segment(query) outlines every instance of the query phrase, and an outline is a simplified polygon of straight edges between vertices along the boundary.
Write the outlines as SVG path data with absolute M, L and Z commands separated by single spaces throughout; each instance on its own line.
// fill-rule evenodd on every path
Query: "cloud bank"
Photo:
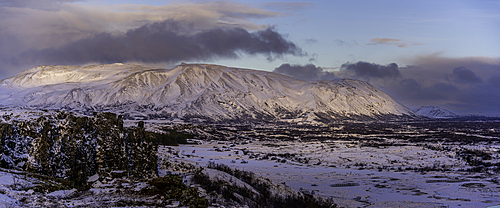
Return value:
M 314 64 L 300 65 L 292 65 L 285 63 L 274 69 L 273 72 L 293 77 L 297 79 L 306 80 L 306 81 L 325 80 L 332 80 L 337 79 L 337 78 L 333 72 L 325 71 L 320 67 L 315 66 Z
M 500 59 L 481 57 L 451 58 L 443 57 L 439 54 L 432 54 L 424 56 L 419 56 L 407 61 L 412 64 L 404 67 L 399 67 L 395 64 L 390 64 L 385 66 L 372 63 L 360 62 L 354 64 L 350 63 L 344 64 L 336 75 L 343 78 L 353 78 L 368 81 L 381 89 L 403 104 L 411 108 L 415 108 L 425 105 L 434 105 L 442 107 L 460 114 L 471 114 L 500 116 L 500 71 Z
M 108 33 L 101 33 L 89 38 L 82 39 L 57 48 L 51 48 L 26 52 L 20 55 L 19 60 L 28 60 L 36 64 L 83 64 L 91 62 L 104 63 L 129 62 L 139 62 L 150 63 L 205 60 L 209 60 L 217 58 L 238 58 L 240 53 L 255 55 L 260 54 L 265 55 L 270 61 L 285 54 L 298 55 L 303 55 L 301 49 L 291 42 L 285 39 L 272 28 L 253 32 L 249 32 L 242 28 L 217 28 L 206 30 L 192 34 L 184 32 L 191 30 L 180 23 L 172 20 L 161 22 L 148 24 L 129 31 L 123 35 L 115 36 Z
M 458 67 L 453 69 L 452 73 L 449 77 L 449 78 L 453 83 L 464 84 L 478 84 L 483 82 L 482 78 L 478 77 L 473 71 L 462 66 L 463 67 Z
M 172 3 L 163 6 L 135 5 L 126 4 L 109 6 L 104 5 L 94 6 L 75 4 L 75 0 L 21 0 L 17 1 L 1 1 L 0 6 L 0 70 L 0 76 L 10 76 L 21 70 L 42 64 L 75 64 L 125 62 L 138 62 L 149 63 L 185 61 L 209 61 L 220 58 L 234 59 L 243 54 L 252 55 L 264 55 L 269 61 L 288 54 L 298 56 L 307 55 L 301 49 L 274 28 L 267 25 L 256 24 L 253 20 L 287 15 L 283 13 L 268 11 L 243 4 L 224 2 L 186 3 L 187 4 Z M 281 7 L 286 6 L 301 7 L 301 5 L 275 5 Z
M 430 105 L 436 105 L 463 115 L 470 114 L 492 116 L 500 116 L 500 59 L 481 57 L 449 58 L 443 57 L 439 54 L 421 55 L 405 61 L 411 64 L 401 67 L 394 63 L 383 65 L 367 62 L 347 63 L 342 65 L 338 71 L 328 72 L 323 71 L 323 68 L 312 65 L 297 65 L 283 64 L 273 71 L 304 80 L 327 80 L 343 78 L 349 78 L 367 81 L 374 85 L 408 107 L 415 109 L 421 106 Z
M 343 77 L 347 77 L 367 80 L 368 81 L 373 78 L 381 79 L 386 78 L 395 78 L 401 76 L 398 65 L 394 63 L 384 66 L 376 64 L 365 62 L 359 62 L 355 63 L 346 63 L 341 66 L 341 73 Z

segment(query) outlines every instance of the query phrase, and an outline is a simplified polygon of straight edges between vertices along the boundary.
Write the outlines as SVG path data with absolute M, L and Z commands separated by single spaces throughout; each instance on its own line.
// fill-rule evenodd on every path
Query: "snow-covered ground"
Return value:
M 231 144 L 214 141 L 198 145 L 183 145 L 175 148 L 176 154 L 169 154 L 171 159 L 188 162 L 202 166 L 206 165 L 209 161 L 228 165 L 236 168 L 254 172 L 277 183 L 283 183 L 297 190 L 305 190 L 314 191 L 317 195 L 334 198 L 336 203 L 343 206 L 350 207 L 366 206 L 373 207 L 383 207 L 401 205 L 412 207 L 437 207 L 441 206 L 458 207 L 483 207 L 500 204 L 500 193 L 499 176 L 485 173 L 467 173 L 454 170 L 468 167 L 465 163 L 448 154 L 442 152 L 415 146 L 390 146 L 382 149 L 371 147 L 362 147 L 344 142 L 323 143 L 319 142 L 282 142 L 274 143 L 254 141 L 250 143 Z M 451 171 L 432 171 L 420 173 L 413 171 L 399 171 L 398 168 L 434 166 L 432 165 L 443 165 L 451 167 Z M 262 159 L 265 155 L 270 154 L 295 154 L 296 158 L 309 158 L 309 163 L 305 164 L 281 156 L 272 156 L 267 159 Z M 390 167 L 379 171 L 378 167 Z
M 26 176 L 19 172 L 7 170 L 0 170 L 0 208 L 7 207 L 107 207 L 111 206 L 118 207 L 147 207 L 164 206 L 170 204 L 159 196 L 143 194 L 142 191 L 151 187 L 146 181 L 136 181 L 125 178 L 108 178 L 101 180 L 92 181 L 92 186 L 89 190 L 83 191 L 78 191 L 75 189 L 60 190 L 40 192 L 39 188 L 44 184 L 48 184 L 48 181 Z M 171 204 L 176 204 L 172 200 Z
M 181 145 L 177 147 L 159 146 L 159 175 L 164 176 L 169 172 L 185 174 L 195 167 L 205 167 L 210 162 L 224 164 L 231 167 L 253 172 L 278 184 L 281 192 L 293 193 L 287 186 L 297 191 L 305 190 L 318 196 L 333 198 L 337 204 L 346 207 L 484 207 L 500 204 L 500 178 L 498 174 L 500 165 L 500 129 L 498 120 L 480 121 L 412 121 L 404 123 L 378 122 L 354 122 L 341 124 L 300 126 L 263 124 L 232 126 L 217 125 L 195 126 L 178 120 L 165 123 L 161 120 L 147 122 L 145 126 L 148 131 L 163 132 L 173 129 L 195 135 L 197 145 Z M 52 181 L 43 180 L 23 172 L 0 169 L 0 207 L 45 207 L 49 206 L 64 207 L 114 206 L 122 207 L 175 206 L 180 202 L 163 199 L 159 196 L 144 194 L 144 190 L 151 188 L 146 180 L 132 180 L 126 177 L 107 178 L 90 177 L 91 189 L 84 191 L 60 187 Z M 15 108 L 8 108 L 0 110 L 0 122 L 25 121 L 55 113 L 50 111 Z M 205 174 L 222 180 L 237 181 L 234 177 L 221 172 L 205 168 Z M 494 164 L 479 171 L 472 170 L 482 165 L 471 165 L 477 161 Z M 126 121 L 125 126 L 136 125 L 136 121 Z M 186 180 L 188 186 L 197 186 Z M 248 187 L 243 183 L 236 183 L 243 187 Z
M 0 171 L 0 206 L 3 207 L 18 205 L 20 205 L 19 204 L 18 200 L 10 196 L 8 196 L 13 194 L 13 192 L 9 187 L 14 185 L 18 183 L 25 183 L 25 181 L 20 179 L 17 179 L 14 174 L 9 173 Z
M 382 148 L 362 146 L 350 141 L 337 141 L 309 142 L 285 141 L 277 142 L 249 140 L 240 142 L 218 141 L 199 141 L 200 145 L 181 145 L 177 147 L 160 146 L 158 151 L 159 159 L 160 177 L 168 172 L 185 173 L 187 169 L 194 167 L 205 167 L 210 162 L 227 165 L 231 167 L 256 173 L 263 178 L 267 178 L 276 184 L 285 185 L 280 189 L 286 191 L 286 185 L 298 191 L 306 191 L 322 197 L 331 197 L 339 206 L 348 207 L 484 207 L 500 204 L 500 176 L 485 172 L 481 173 L 469 173 L 457 170 L 467 168 L 467 164 L 448 152 L 429 149 L 421 146 L 389 146 Z M 140 207 L 163 204 L 163 199 L 156 196 L 142 194 L 150 185 L 144 181 L 136 181 L 125 178 L 100 178 L 96 176 L 88 178 L 93 187 L 86 191 L 78 191 L 74 189 L 39 192 L 36 187 L 48 182 L 43 180 L 26 176 L 21 172 L 3 169 L 0 173 L 0 207 L 36 206 L 85 207 L 91 206 Z M 451 170 L 418 172 L 403 169 L 414 167 L 423 167 L 443 164 Z M 206 173 L 213 177 L 238 182 L 234 177 L 214 170 L 207 169 Z M 170 206 L 176 206 L 179 202 L 169 201 Z M 496 148 L 476 146 L 477 149 Z M 170 163 L 168 168 L 163 164 Z M 495 162 L 499 158 L 494 156 Z

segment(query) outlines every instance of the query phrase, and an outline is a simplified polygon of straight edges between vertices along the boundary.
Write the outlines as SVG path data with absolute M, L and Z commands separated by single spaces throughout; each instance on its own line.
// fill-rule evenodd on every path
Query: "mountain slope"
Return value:
M 420 106 L 415 112 L 419 114 L 427 117 L 436 118 L 448 118 L 455 117 L 458 116 L 454 113 L 445 109 L 441 108 L 437 106 Z
M 199 119 L 213 121 L 229 120 L 304 121 L 367 117 L 374 118 L 385 116 L 412 116 L 413 112 L 398 103 L 392 98 L 366 82 L 355 80 L 345 79 L 338 81 L 324 81 L 308 82 L 269 72 L 203 64 L 183 64 L 173 69 L 152 69 L 136 65 L 129 65 L 111 64 L 113 65 L 75 66 L 42 66 L 26 70 L 15 76 L 0 81 L 1 100 L 0 106 L 25 106 L 38 108 L 63 109 L 78 111 L 112 111 L 130 118 L 155 119 L 159 118 L 166 119 L 180 118 L 185 119 Z

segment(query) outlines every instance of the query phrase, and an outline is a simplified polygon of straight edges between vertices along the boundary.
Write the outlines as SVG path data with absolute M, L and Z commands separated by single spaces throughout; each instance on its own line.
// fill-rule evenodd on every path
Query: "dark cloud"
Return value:
M 339 78 L 333 73 L 333 72 L 323 71 L 322 75 L 320 80 L 334 80 Z
M 455 94 L 459 92 L 458 88 L 455 86 L 451 84 L 445 83 L 437 83 L 428 88 L 425 88 L 424 91 L 422 98 L 427 99 L 447 99 L 452 98 Z
M 409 78 L 411 79 L 403 79 L 400 83 L 400 84 L 402 87 L 401 89 L 406 92 L 411 93 L 419 92 L 421 90 L 421 86 L 416 80 Z
M 458 68 L 454 68 L 452 74 L 451 73 L 450 78 L 453 82 L 457 83 L 472 84 L 481 83 L 483 82 L 482 78 L 478 77 L 474 72 L 464 67 L 456 67 Z
M 442 57 L 438 54 L 432 54 L 427 56 L 420 56 L 413 59 L 408 66 L 398 67 L 394 64 L 385 66 L 367 62 L 349 63 L 342 65 L 341 70 L 336 75 L 341 78 L 354 78 L 368 81 L 390 95 L 403 104 L 411 108 L 415 108 L 426 105 L 436 105 L 460 114 L 474 114 L 500 116 L 500 66 L 500 59 L 496 58 L 478 57 L 452 58 Z
M 489 84 L 495 87 L 500 87 L 500 76 L 493 76 L 489 78 L 488 81 Z
M 459 89 L 455 86 L 451 84 L 439 82 L 426 87 L 423 86 L 414 79 L 408 78 L 403 80 L 397 84 L 389 86 L 387 90 L 389 93 L 402 101 L 406 101 L 411 100 L 414 102 L 416 100 L 423 103 L 431 101 L 436 101 L 449 100 L 459 92 Z
M 103 53 L 113 48 L 130 49 L 135 44 L 127 41 L 133 39 L 124 34 L 133 29 L 148 24 L 170 20 L 192 25 L 187 32 L 177 31 L 172 37 L 179 39 L 191 40 L 199 37 L 194 33 L 202 33 L 220 28 L 227 34 L 243 29 L 253 37 L 249 44 L 258 43 L 255 47 L 262 47 L 264 41 L 270 44 L 268 52 L 241 46 L 235 51 L 235 55 L 252 53 L 257 54 L 263 54 L 272 59 L 278 57 L 280 44 L 275 41 L 284 41 L 284 37 L 277 37 L 274 29 L 266 30 L 270 26 L 258 23 L 254 20 L 283 16 L 287 14 L 260 8 L 248 5 L 223 1 L 197 2 L 175 2 L 161 5 L 125 4 L 101 5 L 91 5 L 77 4 L 78 0 L 0 0 L 0 77 L 10 76 L 20 71 L 49 60 L 56 64 L 71 63 L 76 63 L 75 59 L 80 60 L 91 58 L 95 60 L 128 60 L 131 56 L 138 59 L 143 57 L 139 50 L 110 53 Z M 84 46 L 80 49 L 67 49 L 71 46 L 81 46 L 85 43 L 96 45 L 100 40 L 107 47 L 93 48 L 97 55 L 79 54 L 90 46 Z M 50 57 L 51 54 L 60 54 L 64 57 L 69 57 L 74 59 L 60 63 L 56 63 L 56 57 Z M 203 52 L 210 52 L 211 48 L 207 44 L 199 46 Z M 195 57 L 203 57 L 216 58 L 225 54 L 218 54 L 214 56 L 195 54 Z M 162 35 L 168 36 L 164 34 L 151 35 L 155 38 Z M 115 45 L 111 46 L 107 44 L 108 40 Z M 105 55 L 100 59 L 95 57 L 98 55 Z M 184 52 L 192 52 L 184 48 Z M 19 56 L 23 51 L 25 56 Z M 146 39 L 142 42 L 148 43 Z
M 377 78 L 381 79 L 388 78 L 395 78 L 401 75 L 398 68 L 398 65 L 394 63 L 385 66 L 372 63 L 364 62 L 358 62 L 356 63 L 347 63 L 342 65 L 341 68 L 342 71 L 347 72 L 347 76 L 350 76 L 354 78 L 359 78 L 369 80 L 372 78 Z
M 418 94 L 412 97 L 405 97 L 406 93 L 397 85 L 391 86 L 391 90 L 395 98 L 408 105 L 414 106 L 419 105 L 437 105 L 462 114 L 472 114 L 493 115 L 500 116 L 500 98 L 500 78 L 499 74 L 500 70 L 500 58 L 480 57 L 474 57 L 452 58 L 444 57 L 439 53 L 424 55 L 415 57 L 407 61 L 412 65 L 400 69 L 403 77 L 415 79 L 422 87 Z M 449 86 L 441 85 L 433 87 L 437 83 L 445 83 Z
M 36 65 L 41 64 L 85 64 L 91 62 L 104 63 L 127 62 L 140 62 L 149 63 L 191 61 L 204 61 L 219 58 L 238 58 L 240 54 L 258 55 L 264 55 L 270 60 L 281 57 L 286 54 L 300 56 L 305 55 L 299 47 L 286 39 L 272 28 L 254 32 L 250 32 L 242 28 L 215 28 L 192 33 L 193 27 L 173 20 L 168 20 L 162 22 L 147 24 L 138 28 L 130 30 L 123 35 L 114 36 L 108 33 L 101 33 L 89 38 L 79 40 L 60 47 L 26 52 L 16 58 L 18 62 L 23 61 Z
M 500 68 L 500 58 L 480 57 L 472 57 L 454 58 L 444 57 L 439 53 L 435 53 L 433 54 L 416 56 L 410 59 L 403 60 L 409 66 L 400 69 L 403 76 L 415 77 L 417 80 L 422 79 L 433 79 L 438 77 L 442 78 L 449 75 L 452 70 L 458 67 L 464 67 L 474 72 L 479 77 L 486 79 L 491 76 L 499 74 Z
M 318 80 L 333 80 L 337 78 L 334 73 L 326 71 L 322 71 L 324 70 L 320 67 L 317 67 L 313 64 L 302 65 L 298 65 L 282 64 L 282 65 L 276 68 L 275 68 L 273 72 L 290 76 L 295 78 L 298 79 L 309 81 Z

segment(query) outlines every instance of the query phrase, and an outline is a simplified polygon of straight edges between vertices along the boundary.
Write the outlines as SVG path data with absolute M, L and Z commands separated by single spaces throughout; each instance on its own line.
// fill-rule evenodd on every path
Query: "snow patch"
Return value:
M 48 196 L 60 199 L 64 198 L 68 198 L 72 196 L 73 194 L 77 192 L 77 189 L 72 189 L 70 190 L 61 190 L 52 192 L 47 194 L 47 196 Z
M 99 179 L 99 175 L 97 174 L 94 175 L 90 177 L 89 178 L 87 181 L 88 182 L 94 182 L 98 180 Z

